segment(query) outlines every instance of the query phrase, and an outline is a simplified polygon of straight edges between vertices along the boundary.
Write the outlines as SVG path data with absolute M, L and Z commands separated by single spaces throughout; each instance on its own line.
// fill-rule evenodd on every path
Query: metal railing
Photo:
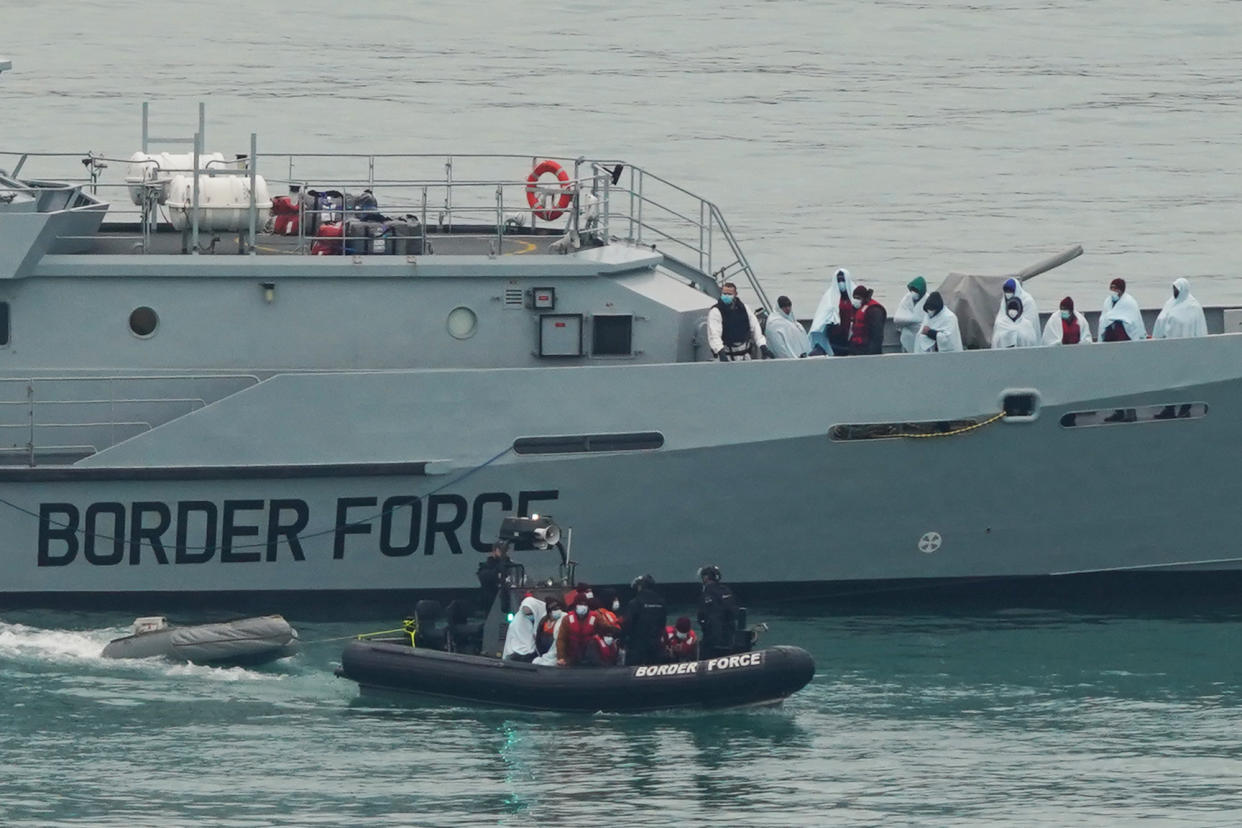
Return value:
M 257 201 L 257 179 L 263 172 L 271 196 L 282 185 L 298 197 L 296 252 L 309 252 L 315 241 L 362 241 L 306 231 L 319 223 L 306 220 L 320 214 L 340 217 L 342 222 L 369 210 L 305 205 L 302 195 L 311 190 L 373 191 L 382 210 L 418 218 L 421 253 L 429 253 L 428 234 L 470 233 L 494 235 L 494 252 L 500 254 L 506 235 L 564 233 L 559 251 L 622 240 L 639 245 L 651 245 L 676 261 L 677 269 L 699 288 L 717 294 L 720 282 L 744 278 L 766 308 L 771 306 L 754 271 L 716 204 L 669 180 L 621 160 L 522 154 L 330 153 L 259 152 L 257 136 L 251 133 L 249 152 L 221 169 L 216 163 L 202 164 L 206 112 L 200 104 L 198 128 L 193 136 L 162 138 L 150 136 L 147 104 L 143 105 L 142 147 L 145 153 L 156 143 L 191 145 L 195 162 L 181 172 L 192 177 L 191 204 L 181 206 L 189 222 L 184 244 L 189 253 L 203 250 L 200 222 L 206 208 L 200 204 L 201 179 L 222 176 L 246 176 L 250 179 L 247 227 L 239 228 L 239 252 L 257 254 L 256 237 L 272 205 Z M 89 175 L 56 180 L 98 192 L 134 188 L 135 180 L 115 184 L 100 180 L 108 165 L 130 165 L 131 159 L 92 153 L 19 153 L 0 151 L 0 167 L 9 156 L 19 159 L 11 174 L 16 177 L 29 159 L 77 160 Z M 154 227 L 161 206 L 145 194 L 137 208 L 143 252 L 152 247 L 148 227 Z M 536 181 L 513 174 L 535 169 L 544 160 L 557 162 L 566 176 Z M 114 207 L 116 215 L 134 214 L 127 197 Z M 343 254 L 357 246 L 343 242 L 331 250 Z M 692 279 L 687 269 L 707 277 Z
M 258 375 L 237 373 L 201 374 L 0 377 L 0 455 L 22 455 L 31 467 L 41 455 L 70 453 L 84 456 L 115 445 L 159 425 L 194 412 L 215 401 L 259 383 Z M 64 442 L 54 435 L 64 435 L 75 442 Z

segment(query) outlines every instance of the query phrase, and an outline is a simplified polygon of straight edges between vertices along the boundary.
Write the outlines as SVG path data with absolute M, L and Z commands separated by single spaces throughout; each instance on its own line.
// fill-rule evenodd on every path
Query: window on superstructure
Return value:
M 10 306 L 8 302 L 0 302 L 0 347 L 8 346 L 10 342 Z
M 159 324 L 158 314 L 151 308 L 144 305 L 133 310 L 129 317 L 129 326 L 132 333 L 141 338 L 147 338 L 153 335 Z
M 593 315 L 592 320 L 592 356 L 631 356 L 633 352 L 632 339 L 633 315 Z

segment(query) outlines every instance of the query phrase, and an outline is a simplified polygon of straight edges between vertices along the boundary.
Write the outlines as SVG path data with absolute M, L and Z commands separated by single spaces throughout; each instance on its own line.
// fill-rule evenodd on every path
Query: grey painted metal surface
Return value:
M 691 224 L 690 242 L 676 245 L 655 218 L 670 203 L 648 197 L 661 179 L 631 171 L 631 187 L 614 186 L 603 163 L 589 167 L 575 198 L 592 188 L 591 217 L 576 199 L 568 221 L 505 226 L 504 184 L 492 182 L 496 223 L 463 227 L 470 194 L 449 188 L 423 255 L 308 255 L 306 236 L 260 236 L 253 257 L 243 241 L 221 239 L 216 254 L 180 255 L 181 236 L 97 225 L 107 203 L 81 187 L 10 177 L 11 211 L 0 211 L 0 539 L 0 592 L 57 595 L 111 591 L 367 590 L 471 587 L 478 559 L 505 511 L 548 511 L 573 528 L 599 582 L 625 583 L 641 572 L 684 583 L 708 557 L 739 583 L 1034 575 L 1103 570 L 1235 568 L 1232 548 L 1242 528 L 1228 488 L 1198 483 L 1232 478 L 1242 389 L 1242 335 L 1062 348 L 734 363 L 705 362 L 700 326 L 722 279 L 750 269 L 709 201 L 670 217 Z M 980 427 L 922 438 L 835 439 L 834 426 L 891 424 L 912 433 L 965 419 Z M 1193 415 L 1105 422 L 1104 411 L 1194 404 Z M 1214 330 L 1237 327 L 1231 310 L 1210 309 Z M 721 270 L 712 269 L 713 248 L 728 248 Z M 995 416 L 1028 403 L 1034 416 Z M 764 305 L 758 282 L 745 301 Z

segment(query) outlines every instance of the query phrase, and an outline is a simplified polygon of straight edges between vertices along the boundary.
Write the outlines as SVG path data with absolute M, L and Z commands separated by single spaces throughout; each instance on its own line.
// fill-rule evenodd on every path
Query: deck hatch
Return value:
M 532 437 L 518 438 L 513 445 L 514 451 L 519 454 L 547 454 L 652 450 L 660 448 L 664 445 L 664 436 L 658 432 L 637 432 L 629 433 Z

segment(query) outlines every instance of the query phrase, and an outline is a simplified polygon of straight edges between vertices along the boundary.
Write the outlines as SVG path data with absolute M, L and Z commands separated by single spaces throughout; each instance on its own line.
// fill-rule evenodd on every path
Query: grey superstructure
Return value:
M 1240 424 L 1231 407 L 1242 395 L 1242 336 L 1084 347 L 723 363 L 710 362 L 701 325 L 725 278 L 737 281 L 752 306 L 768 302 L 716 206 L 644 170 L 612 160 L 556 159 L 568 178 L 532 209 L 525 175 L 546 156 L 305 157 L 254 153 L 244 159 L 187 173 L 197 186 L 216 175 L 307 189 L 373 190 L 385 215 L 410 215 L 404 253 L 374 254 L 364 245 L 312 257 L 306 218 L 322 208 L 301 206 L 289 236 L 261 231 L 270 206 L 253 197 L 239 229 L 196 228 L 192 206 L 179 233 L 145 181 L 132 208 L 125 184 L 107 185 L 127 160 L 83 155 L 91 183 L 59 174 L 82 159 L 0 154 L 0 442 L 0 602 L 88 599 L 106 592 L 216 594 L 473 588 L 476 568 L 502 513 L 563 514 L 589 552 L 594 580 L 619 584 L 648 571 L 660 582 L 689 582 L 706 560 L 721 565 L 732 582 L 756 584 L 1023 576 L 1104 571 L 1234 569 L 1232 542 L 1241 527 L 1230 487 L 1199 484 L 1232 476 Z M 1211 308 L 1208 321 L 1218 333 L 1234 312 Z M 344 169 L 365 171 L 358 182 L 342 183 Z M 55 170 L 44 179 L 28 175 L 39 164 Z

